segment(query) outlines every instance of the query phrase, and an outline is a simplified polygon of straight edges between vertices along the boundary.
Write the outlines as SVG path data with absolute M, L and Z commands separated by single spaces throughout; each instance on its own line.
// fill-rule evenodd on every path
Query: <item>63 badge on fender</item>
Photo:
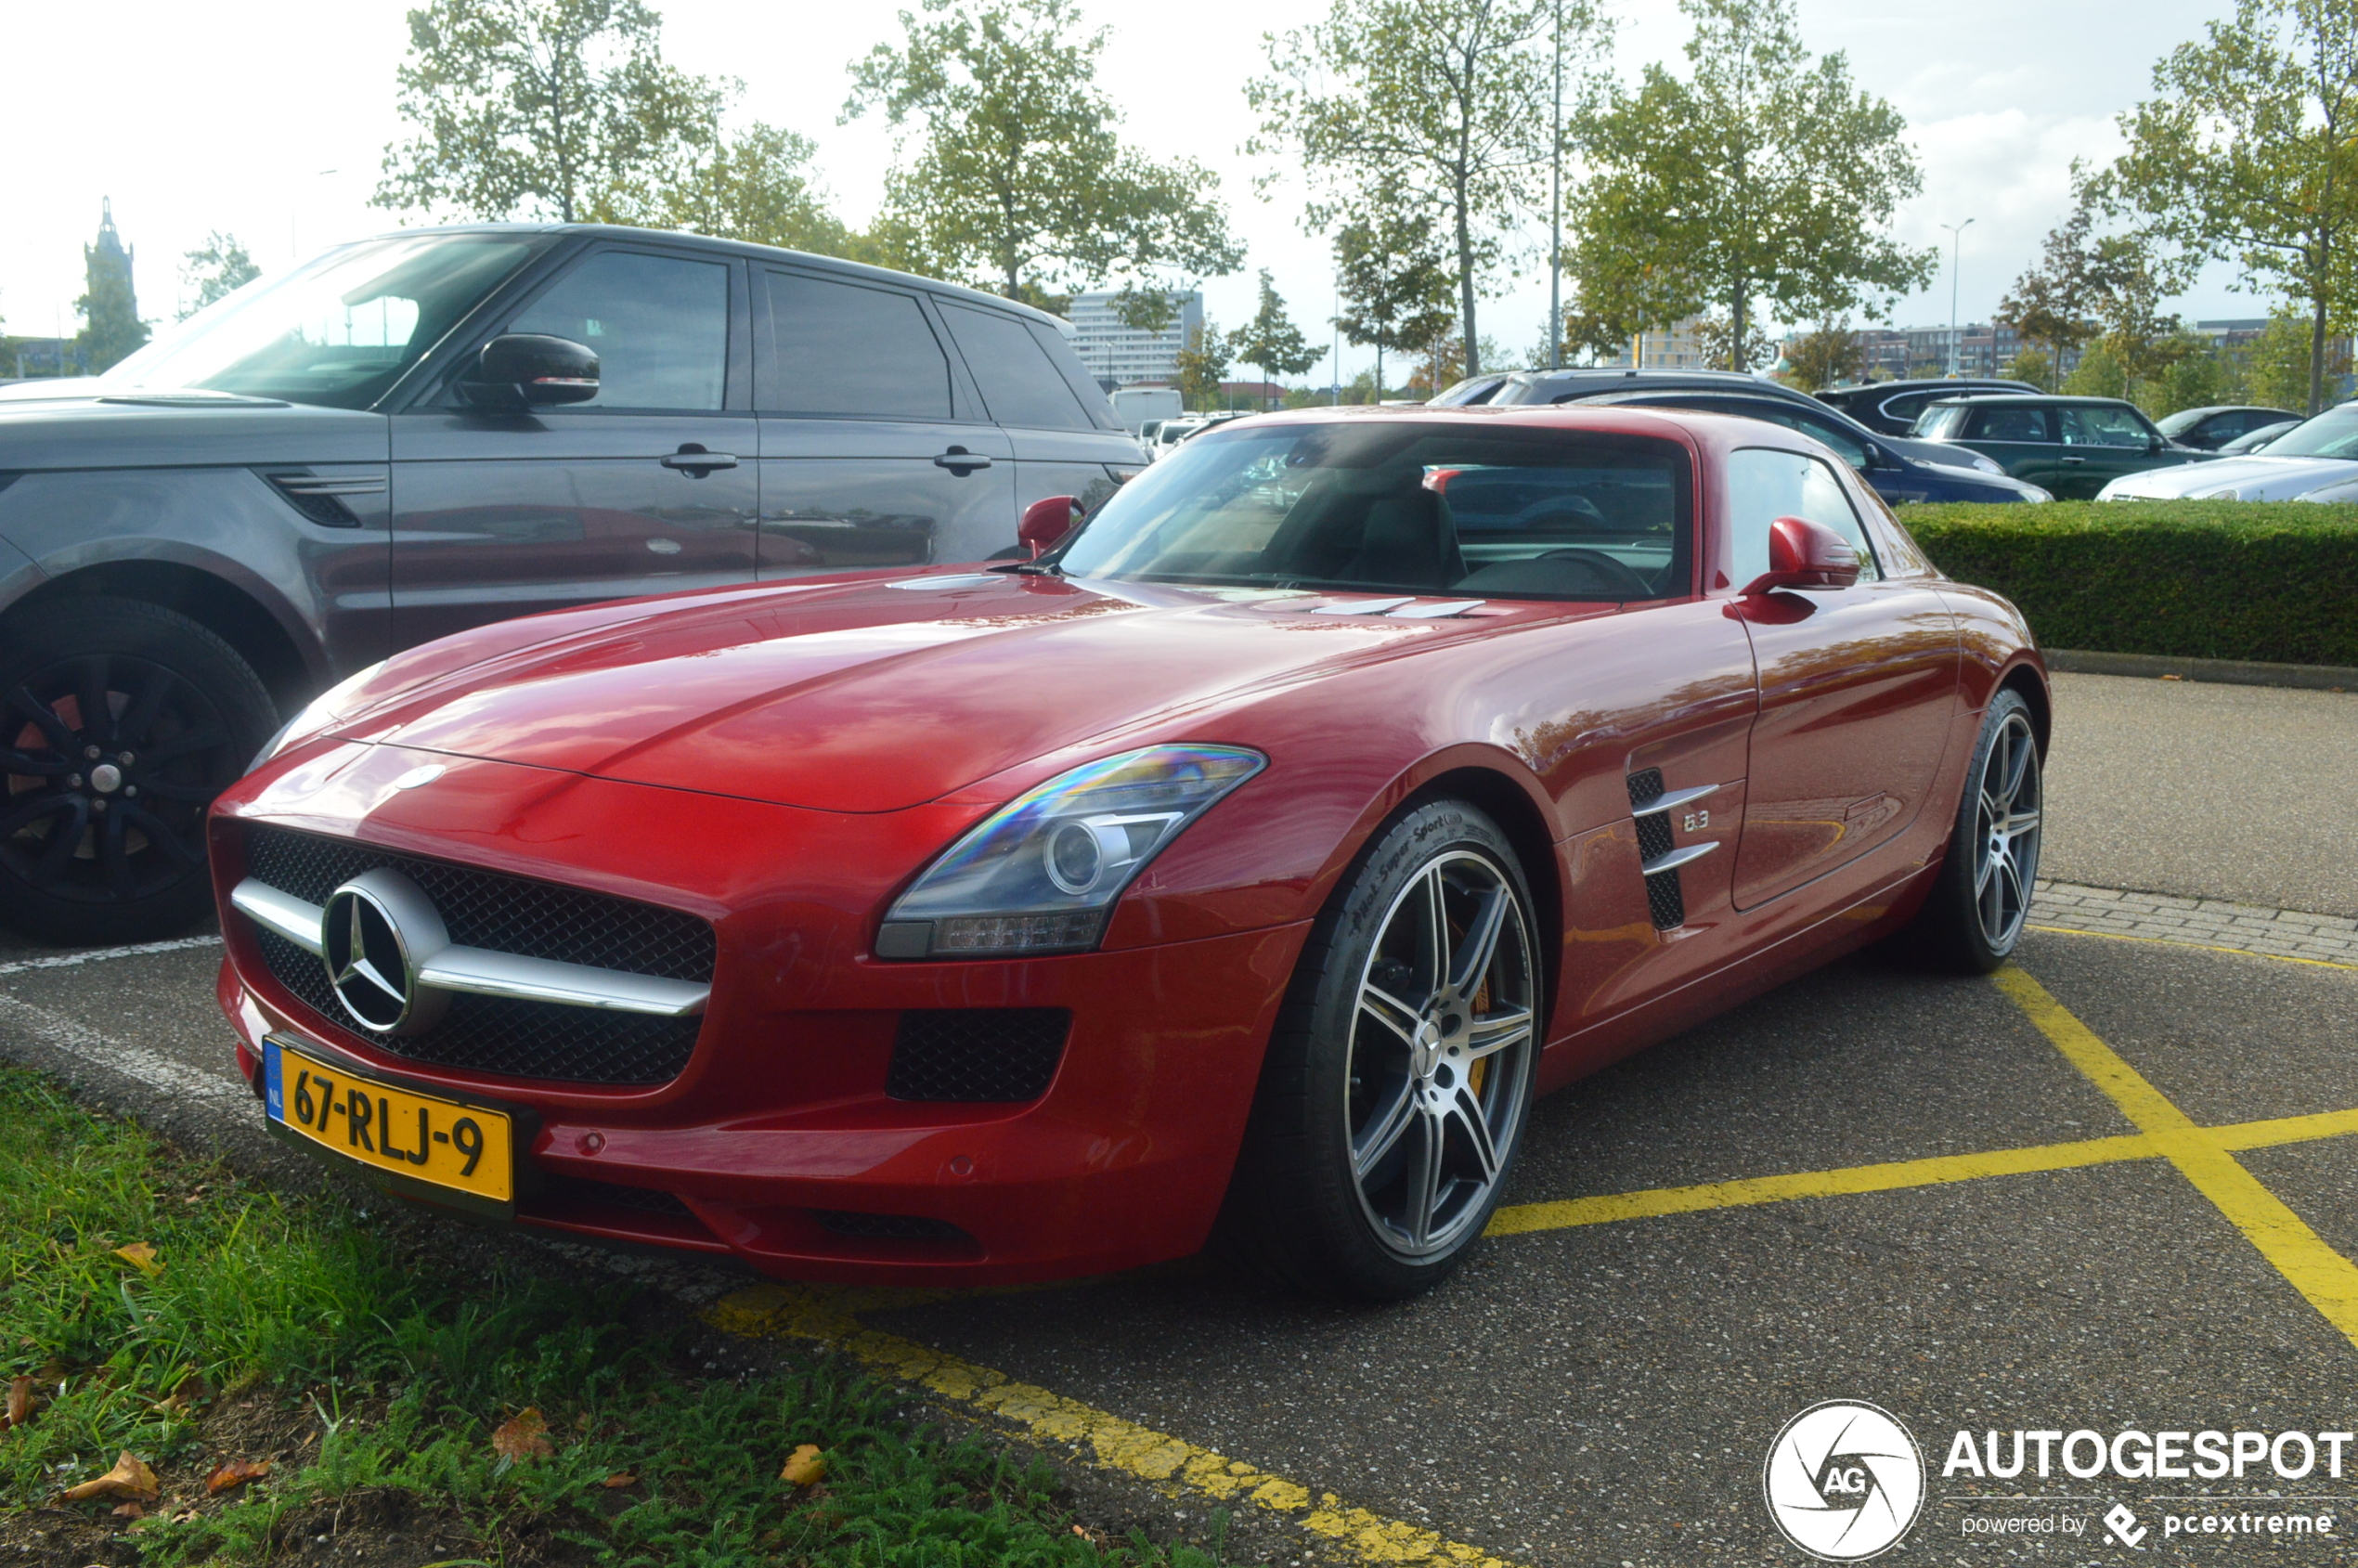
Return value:
M 392 1177 L 396 1187 L 421 1183 L 429 1190 L 415 1195 L 501 1212 L 511 1211 L 515 1194 L 514 1124 L 511 1114 L 483 1106 L 463 1104 L 364 1078 L 302 1052 L 274 1035 L 266 1041 L 266 1108 L 273 1131 L 367 1168 L 372 1178 Z

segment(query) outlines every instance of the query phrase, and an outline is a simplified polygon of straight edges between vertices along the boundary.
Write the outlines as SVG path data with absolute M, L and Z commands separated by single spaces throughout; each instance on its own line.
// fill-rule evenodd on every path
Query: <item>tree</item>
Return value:
M 709 148 L 716 137 L 719 88 L 667 66 L 660 55 L 660 18 L 639 0 L 431 0 L 409 14 L 410 49 L 396 74 L 399 113 L 419 134 L 387 149 L 376 204 L 495 219 L 543 216 L 572 222 L 623 200 L 679 163 L 686 148 Z
M 2266 330 L 2246 353 L 2246 395 L 2254 405 L 2300 409 L 2310 387 L 2312 323 L 2299 305 L 2282 305 L 2274 313 Z M 2328 341 L 2325 375 L 2337 379 L 2351 372 L 2351 346 L 2349 339 L 2338 335 Z
M 178 317 L 183 320 L 258 277 L 261 271 L 235 236 L 220 231 L 209 232 L 203 244 L 186 253 L 180 274 L 194 294 Z
M 95 244 L 85 246 L 85 292 L 75 301 L 75 310 L 84 322 L 74 341 L 84 374 L 98 374 L 118 363 L 149 341 L 150 329 L 139 318 L 134 288 L 132 253 L 122 243 L 108 203 L 103 207 L 101 227 Z
M 1395 187 L 1379 186 L 1371 212 L 1354 217 L 1338 230 L 1333 245 L 1344 310 L 1335 323 L 1348 342 L 1377 349 L 1371 385 L 1381 386 L 1384 354 L 1421 351 L 1456 323 L 1450 305 L 1453 275 L 1442 254 L 1432 217 L 1401 199 Z
M 2327 336 L 2353 285 L 2352 240 L 2358 237 L 2358 10 L 2346 0 L 2238 0 L 2232 19 L 2207 23 L 2205 39 L 2182 45 L 2154 67 L 2157 97 L 2119 116 L 2129 148 L 2110 172 L 2109 188 L 2170 240 L 2200 255 L 2236 260 L 2248 286 L 2284 291 L 2305 308 L 2311 330 L 2306 408 L 2314 414 L 2324 404 Z
M 1264 268 L 1259 275 L 1259 305 L 1255 317 L 1233 337 L 1232 347 L 1237 357 L 1260 368 L 1264 381 L 1304 373 L 1325 358 L 1325 349 L 1311 344 L 1286 313 L 1284 302 L 1274 288 L 1271 272 Z
M 1785 352 L 1788 383 L 1807 392 L 1854 382 L 1862 374 L 1865 361 L 1863 351 L 1848 318 L 1828 317 L 1812 330 L 1790 342 Z
M 1158 164 L 1120 142 L 1117 109 L 1094 84 L 1107 32 L 1082 33 L 1076 0 L 923 0 L 923 16 L 901 11 L 902 45 L 882 44 L 856 66 L 844 120 L 878 109 L 904 138 L 887 185 L 887 204 L 947 267 L 983 279 L 1013 299 L 1031 289 L 1149 278 L 1170 270 L 1210 275 L 1234 271 L 1243 256 L 1213 196 L 1217 177 L 1192 161 Z
M 2056 359 L 2045 349 L 2027 343 L 1999 369 L 2002 377 L 2052 389 L 2056 388 Z
M 1389 189 L 1408 208 L 1436 211 L 1447 225 L 1461 340 L 1477 345 L 1464 364 L 1467 375 L 1481 372 L 1476 298 L 1521 214 L 1535 205 L 1555 125 L 1552 56 L 1537 46 L 1553 36 L 1555 7 L 1544 0 L 1333 0 L 1328 19 L 1315 27 L 1263 38 L 1273 74 L 1248 84 L 1247 99 L 1262 120 L 1249 151 L 1297 157 L 1312 181 L 1314 198 L 1302 211 L 1306 226 L 1325 231 L 1351 212 L 1370 210 L 1374 192 Z M 1576 64 L 1595 53 L 1608 34 L 1601 6 L 1591 0 L 1565 0 L 1561 7 L 1569 54 Z
M 679 140 L 656 167 L 632 176 L 599 195 L 589 210 L 598 219 L 669 228 L 826 254 L 848 254 L 854 246 L 853 236 L 830 209 L 810 167 L 817 149 L 810 137 L 757 121 L 732 137 L 716 131 L 694 141 Z
M 1188 407 L 1200 409 L 1215 407 L 1221 401 L 1223 382 L 1234 356 L 1230 343 L 1209 317 L 1188 334 L 1187 342 L 1176 356 L 1184 400 Z
M 1574 265 L 1588 308 L 1627 333 L 1716 308 L 1727 315 L 1734 369 L 1745 369 L 1761 303 L 1783 319 L 1819 318 L 1859 308 L 1877 318 L 1872 291 L 1898 293 L 1920 288 L 1932 273 L 1937 253 L 1902 246 L 1884 232 L 1899 202 L 1920 191 L 1922 180 L 1900 115 L 1885 102 L 1854 86 L 1842 53 L 1811 59 L 1798 38 L 1792 0 L 1679 0 L 1694 25 L 1687 80 L 1650 64 L 1635 93 L 1614 86 L 1583 129 L 1593 174 L 1575 227 Z
M 2091 278 L 2093 216 L 2086 172 L 2076 162 L 2073 166 L 2074 205 L 2065 223 L 2046 235 L 2041 261 L 2024 271 L 2002 301 L 1995 317 L 1998 322 L 2015 327 L 2025 339 L 2045 345 L 2051 352 L 2047 361 L 2052 371 L 2064 358 L 2093 339 L 2101 329 L 2092 317 L 2094 288 Z

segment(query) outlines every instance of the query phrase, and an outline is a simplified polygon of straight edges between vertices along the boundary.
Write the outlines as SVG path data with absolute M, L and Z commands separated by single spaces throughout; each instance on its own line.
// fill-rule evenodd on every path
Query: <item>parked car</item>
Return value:
M 2218 449 L 2222 457 L 2246 454 L 2264 449 L 2274 441 L 2297 429 L 2302 421 L 2298 419 L 2289 419 L 2280 422 L 2262 426 L 2222 445 Z
M 2042 490 L 2009 478 L 1997 462 L 1962 448 L 1881 435 L 1807 395 L 1756 378 L 1729 372 L 1576 369 L 1508 374 L 1458 383 L 1435 400 L 1435 407 L 1587 403 L 1680 407 L 1761 419 L 1808 434 L 1839 452 L 1886 501 L 2039 501 L 2050 499 Z
M 1183 411 L 1182 395 L 1177 389 L 1165 387 L 1121 387 L 1110 394 L 1110 401 L 1118 419 L 1144 440 L 1147 436 L 1147 427 L 1166 419 L 1178 417 Z
M 1144 459 L 1048 316 L 992 296 L 850 263 L 668 233 L 583 226 L 467 226 L 410 230 L 336 249 L 288 275 L 256 283 L 172 330 L 92 385 L 0 392 L 0 691 L 16 693 L 0 838 L 0 910 L 10 926 L 44 941 L 128 941 L 177 930 L 204 913 L 204 805 L 310 695 L 400 648 L 533 610 L 680 590 L 982 558 L 1015 547 L 1017 517 L 1032 499 L 1069 493 L 1094 506 Z
M 2015 948 L 2037 869 L 2050 692 L 2028 627 L 1998 595 L 1943 578 L 1847 468 L 1793 430 L 1687 410 L 1585 407 L 1479 409 L 1318 408 L 1230 423 L 1187 443 L 1069 533 L 1069 509 L 1051 499 L 1025 527 L 1038 559 L 577 609 L 473 630 L 395 657 L 319 700 L 212 810 L 227 962 L 219 994 L 272 1129 L 399 1195 L 564 1236 L 733 1255 L 773 1276 L 954 1285 L 1104 1272 L 1195 1252 L 1223 1218 L 1239 1248 L 1297 1287 L 1350 1297 L 1400 1298 L 1444 1278 L 1483 1232 L 1528 1134 L 1531 1098 L 1885 935 L 1945 969 L 1988 971 Z
M 1995 378 L 1897 380 L 1856 384 L 1821 390 L 1814 395 L 1878 433 L 1898 436 L 1911 435 L 1922 412 L 1933 403 L 1956 396 L 1984 394 L 2037 394 L 2043 389 L 2026 382 Z
M 2211 460 L 2216 454 L 2170 443 L 2131 403 L 2108 398 L 2002 395 L 1943 401 L 1929 408 L 1922 418 L 1918 431 L 1925 441 L 1954 444 L 1991 458 L 2014 476 L 2047 489 L 2059 499 L 2087 499 L 2120 475 Z
M 2270 443 L 2264 451 L 2219 459 L 2196 467 L 2127 474 L 2105 486 L 2099 499 L 2182 499 L 2342 501 L 2358 500 L 2358 401 L 2326 410 Z
M 2261 429 L 2300 420 L 2300 416 L 2285 409 L 2247 406 L 2220 406 L 2183 409 L 2164 416 L 2155 422 L 2160 433 L 2178 445 L 2213 451 L 2222 450 L 2230 443 Z

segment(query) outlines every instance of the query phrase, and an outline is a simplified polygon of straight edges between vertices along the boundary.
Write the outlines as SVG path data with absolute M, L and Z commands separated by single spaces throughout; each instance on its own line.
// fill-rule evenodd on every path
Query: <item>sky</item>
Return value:
M 141 314 L 171 320 L 180 301 L 179 258 L 214 229 L 235 234 L 268 272 L 336 241 L 394 227 L 397 216 L 369 205 L 385 145 L 401 135 L 393 76 L 408 39 L 401 0 L 216 0 L 213 5 L 111 0 L 104 78 L 90 73 L 90 13 L 70 6 L 0 0 L 0 59 L 9 60 L 10 136 L 0 143 L 0 330 L 28 336 L 73 331 L 84 244 L 95 234 L 103 198 L 136 254 Z M 1924 192 L 1898 214 L 1898 238 L 1942 251 L 1933 285 L 1892 311 L 1904 325 L 1941 325 L 1951 314 L 1950 226 L 1966 223 L 1952 276 L 1961 319 L 1984 319 L 2066 210 L 2070 160 L 2104 161 L 2118 149 L 2114 117 L 2149 92 L 2153 61 L 2230 9 L 2230 0 L 1978 0 L 1969 7 L 1896 5 L 1889 0 L 1798 0 L 1803 38 L 1815 52 L 1844 52 L 1859 83 L 1900 110 L 1924 172 Z M 1198 0 L 1162 7 L 1082 0 L 1083 13 L 1111 30 L 1098 84 L 1122 110 L 1124 136 L 1149 156 L 1193 158 L 1214 171 L 1248 256 L 1243 272 L 1204 284 L 1208 314 L 1231 325 L 1252 314 L 1258 268 L 1268 267 L 1298 322 L 1315 338 L 1335 311 L 1328 241 L 1299 228 L 1300 176 L 1286 174 L 1264 200 L 1253 184 L 1270 166 L 1240 150 L 1254 127 L 1242 88 L 1267 67 L 1262 35 L 1315 22 L 1328 0 Z M 653 0 L 666 19 L 666 53 L 682 69 L 743 80 L 742 113 L 802 131 L 820 145 L 820 172 L 839 213 L 860 225 L 879 203 L 893 141 L 875 117 L 838 125 L 849 62 L 899 32 L 896 4 Z M 1480 305 L 1482 332 L 1519 355 L 1545 339 L 1545 214 L 1528 235 L 1530 260 Z M 1626 80 L 1653 59 L 1679 65 L 1687 29 L 1672 0 L 1605 0 L 1617 23 L 1613 64 Z M 2214 266 L 2176 306 L 2188 319 L 2265 315 L 2265 301 L 2235 289 L 2233 269 Z M 1344 377 L 1366 369 L 1371 352 L 1342 345 Z

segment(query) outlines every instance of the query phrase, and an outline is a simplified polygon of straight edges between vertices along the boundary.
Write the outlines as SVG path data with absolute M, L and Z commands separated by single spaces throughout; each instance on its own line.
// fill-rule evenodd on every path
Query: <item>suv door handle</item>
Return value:
M 661 466 L 699 475 L 713 470 L 734 468 L 739 465 L 739 458 L 731 454 L 710 452 L 699 444 L 684 444 L 679 450 L 659 460 Z
M 2087 460 L 2083 456 L 2068 455 L 2059 459 L 2062 464 L 2082 464 Z
M 934 464 L 960 474 L 978 469 L 986 469 L 992 466 L 992 460 L 987 456 L 971 453 L 962 447 L 952 446 L 947 451 L 933 458 Z

